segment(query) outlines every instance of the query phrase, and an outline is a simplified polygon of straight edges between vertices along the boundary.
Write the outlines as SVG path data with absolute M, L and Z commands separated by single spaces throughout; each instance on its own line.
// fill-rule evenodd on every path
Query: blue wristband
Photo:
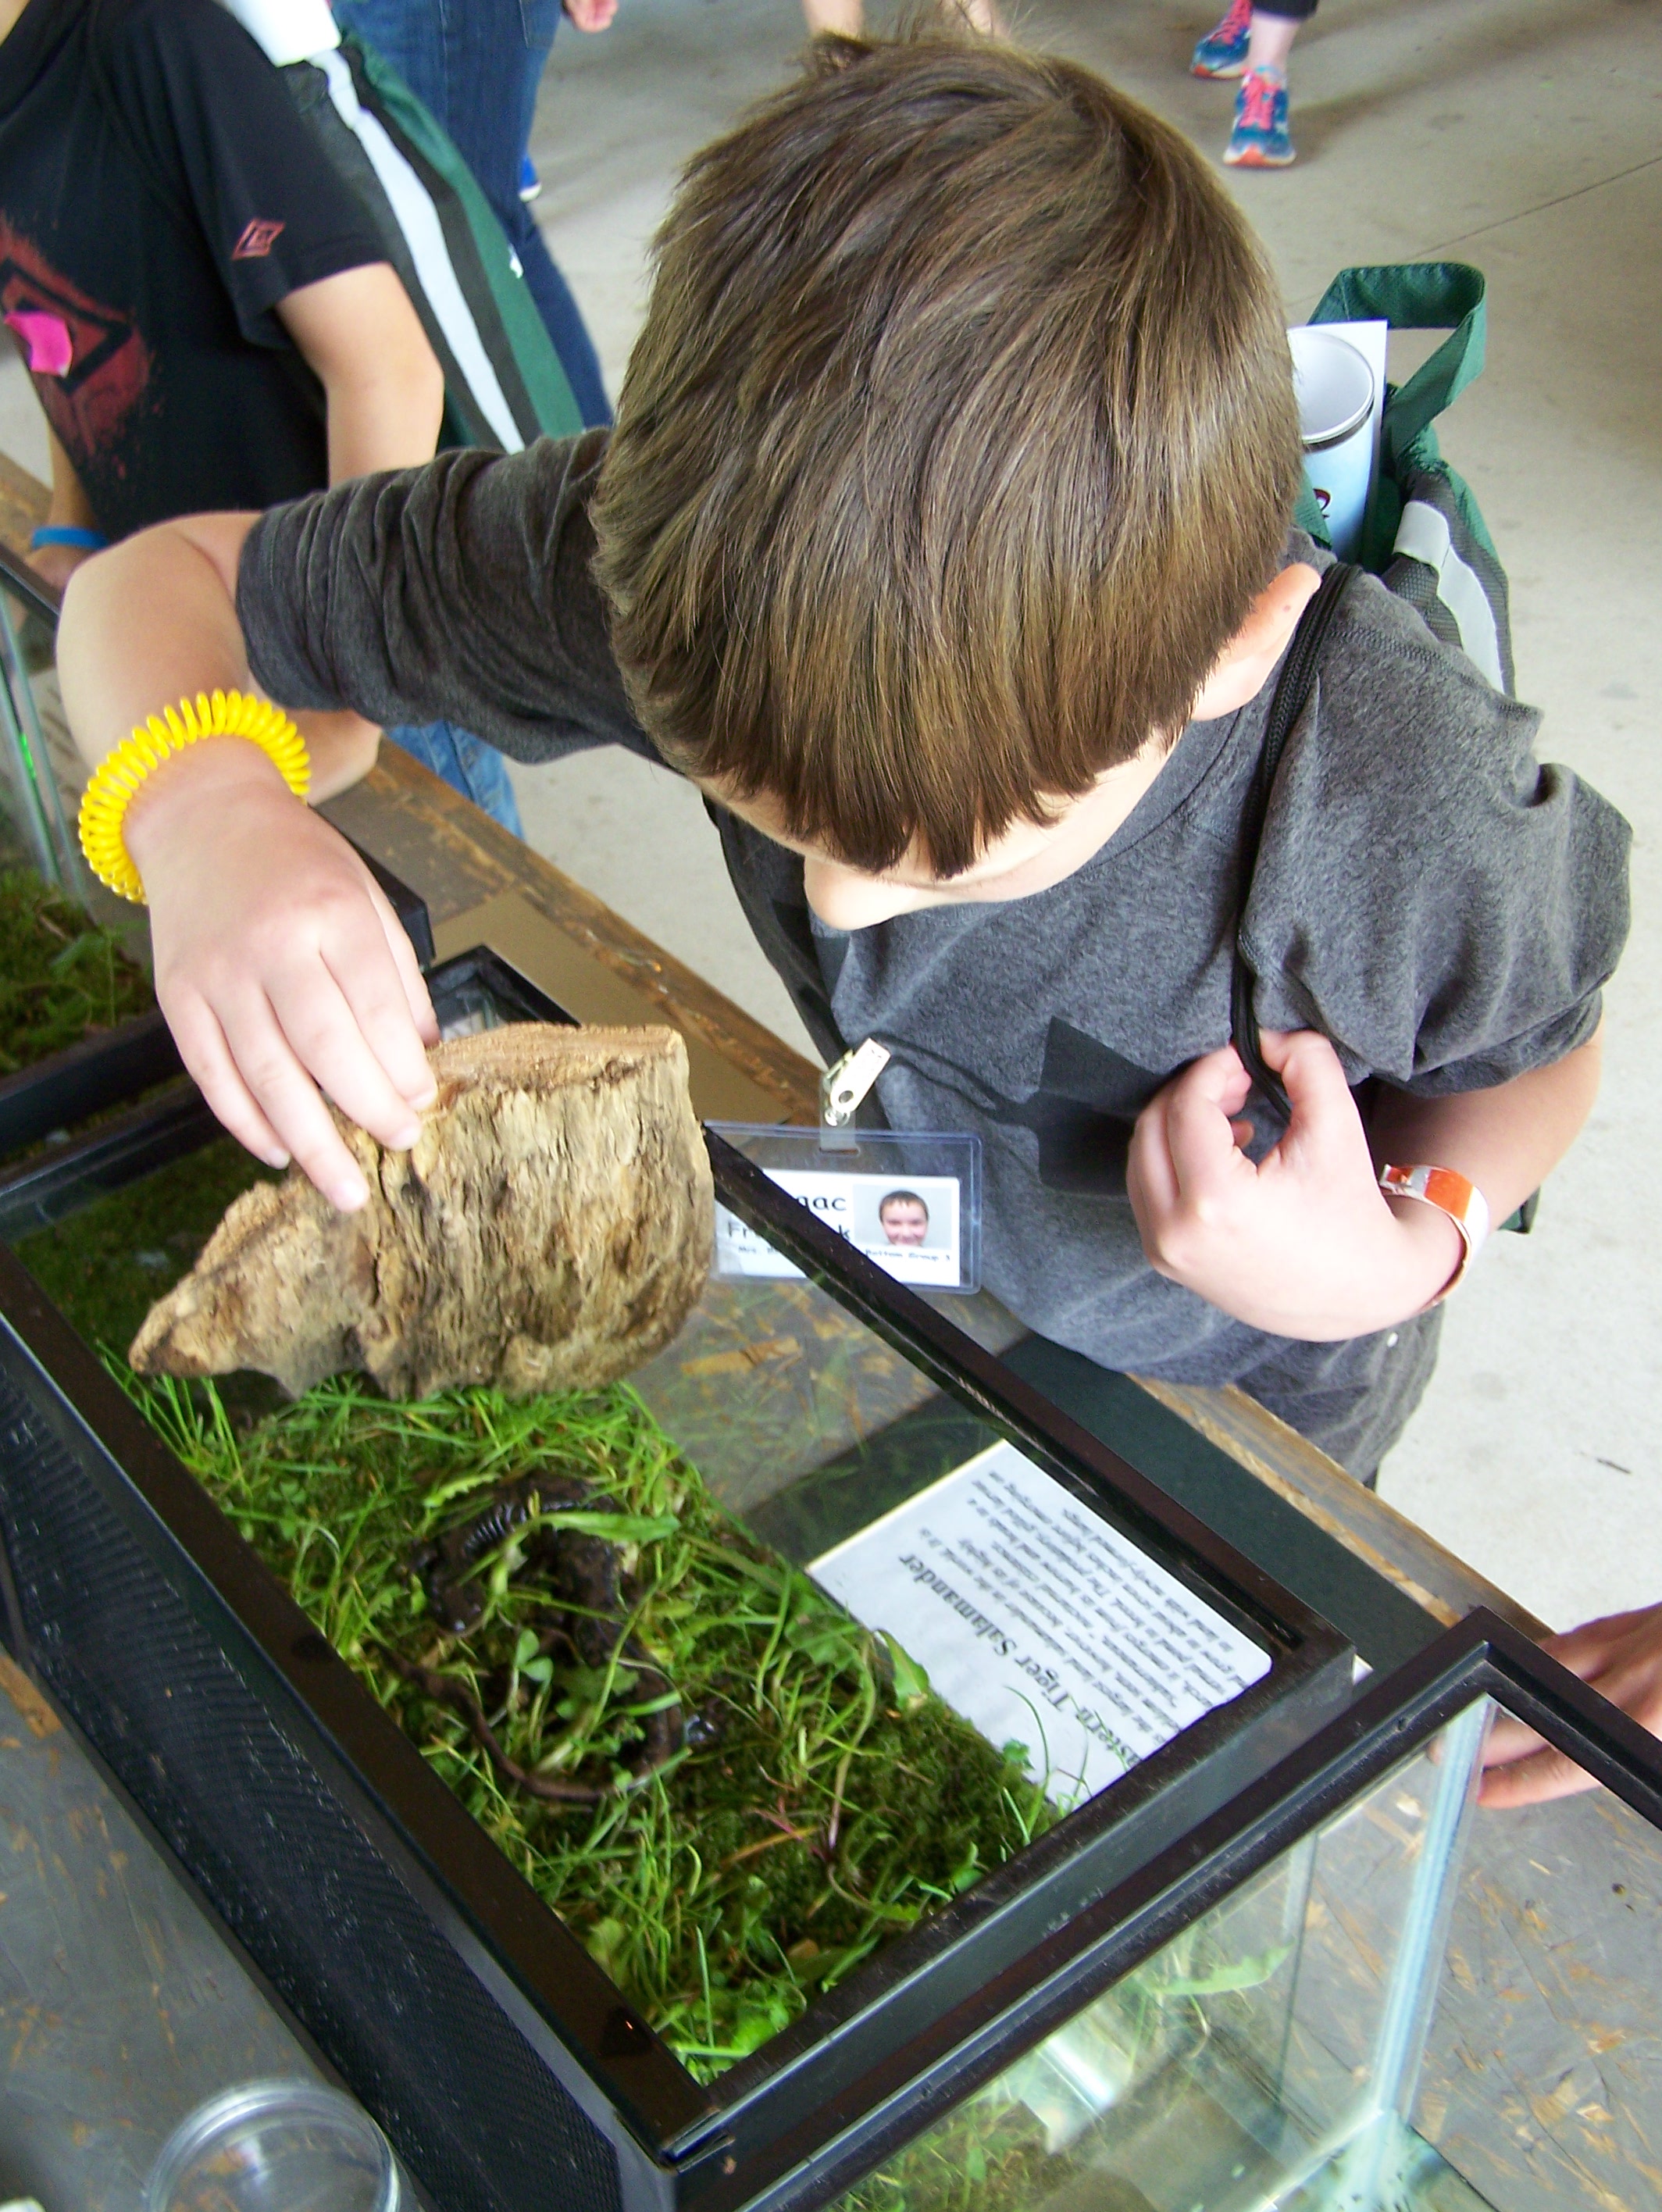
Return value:
M 94 530 L 82 526 L 42 525 L 33 531 L 29 543 L 32 551 L 52 546 L 66 546 L 90 551 L 104 550 L 109 542 L 104 535 Z

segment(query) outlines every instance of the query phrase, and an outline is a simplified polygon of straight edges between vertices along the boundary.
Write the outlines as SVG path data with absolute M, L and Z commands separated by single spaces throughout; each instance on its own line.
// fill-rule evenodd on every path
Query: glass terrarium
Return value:
M 15 1597 L 8 1629 L 106 1766 L 446 2212 L 572 2200 L 597 2207 L 824 2201 L 902 2130 L 926 2129 L 945 2084 L 987 2048 L 1019 2047 L 1029 2012 L 1095 1941 L 1089 1917 L 1317 1730 L 1350 1698 L 1352 1660 L 1333 1632 L 713 1134 L 717 1199 L 796 1272 L 710 1281 L 677 1337 L 620 1387 L 512 1406 L 475 1390 L 398 1407 L 349 1378 L 288 1402 L 261 1376 L 206 1386 L 138 1383 L 120 1358 L 150 1302 L 185 1273 L 229 1200 L 261 1175 L 183 1087 L 0 1179 L 0 1517 Z M 492 953 L 436 967 L 428 978 L 447 1034 L 560 1012 Z
M 1020 2057 L 986 2057 L 924 2131 L 897 2119 L 892 2144 L 841 2200 L 845 2212 L 971 2212 L 1072 2207 L 1130 2212 L 1532 2212 L 1577 2203 L 1633 2212 L 1659 2202 L 1662 2069 L 1657 1995 L 1662 1954 L 1662 1759 L 1653 1741 L 1493 1617 L 1476 1613 L 1359 1703 L 1168 1863 L 1170 1887 L 1142 1880 L 1101 1906 L 1100 1958 Z M 1477 1802 L 1483 1738 L 1496 1711 L 1513 1714 L 1568 1753 L 1600 1784 L 1594 1791 L 1523 1809 L 1487 1810 Z
M 93 887 L 73 832 L 73 803 L 84 780 L 58 702 L 52 662 L 58 595 L 29 568 L 0 547 L 0 868 L 31 866 L 52 887 L 83 906 Z

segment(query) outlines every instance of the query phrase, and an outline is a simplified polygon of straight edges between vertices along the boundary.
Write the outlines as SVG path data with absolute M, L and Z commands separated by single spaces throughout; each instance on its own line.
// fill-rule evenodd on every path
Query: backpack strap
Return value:
M 1267 813 L 1285 744 L 1313 690 L 1322 646 L 1346 590 L 1358 570 L 1337 561 L 1326 569 L 1318 590 L 1303 610 L 1287 653 L 1270 708 L 1263 744 L 1244 812 L 1231 999 L 1232 1040 L 1257 1089 L 1287 1118 L 1290 1118 L 1290 1104 L 1280 1079 L 1263 1060 L 1253 1000 L 1257 975 L 1244 941 L 1245 923 Z

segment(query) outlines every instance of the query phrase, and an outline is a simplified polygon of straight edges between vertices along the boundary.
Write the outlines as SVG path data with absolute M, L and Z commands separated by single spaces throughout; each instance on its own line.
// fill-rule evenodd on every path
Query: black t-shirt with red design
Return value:
M 215 0 L 32 0 L 0 48 L 0 315 L 16 337 L 52 425 L 78 473 L 102 531 L 113 538 L 171 515 L 212 508 L 264 507 L 325 484 L 328 477 L 323 390 L 284 332 L 275 307 L 295 289 L 385 257 L 371 222 L 328 165 L 278 71 Z

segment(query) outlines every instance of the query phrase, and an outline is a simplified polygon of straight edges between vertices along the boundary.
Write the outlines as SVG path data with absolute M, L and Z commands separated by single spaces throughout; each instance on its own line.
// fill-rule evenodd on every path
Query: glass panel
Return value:
M 1445 1728 L 1433 1748 L 1398 1766 L 890 2160 L 843 2200 L 841 2212 L 1480 2212 L 1483 2201 L 1430 2144 L 1402 2127 L 1397 2111 L 1411 2094 L 1464 1847 L 1486 1708 L 1478 1705 Z
M 634 1386 L 727 1504 L 746 1513 L 852 1450 L 858 1460 L 866 1440 L 938 1395 L 926 1377 L 811 1282 L 730 1281 L 712 1275 L 698 1306 L 676 1340 L 632 1377 Z
M 0 1025 L 0 1074 L 9 1074 L 82 1038 L 130 1013 L 149 1008 L 150 952 L 146 915 L 95 881 L 80 854 L 76 823 L 86 772 L 64 720 L 53 659 L 54 623 L 0 580 L 0 874 L 7 877 L 2 920 L 20 966 L 9 982 L 29 981 Z M 112 937 L 130 965 L 112 964 L 110 936 L 82 947 L 66 970 L 37 971 L 64 946 L 63 929 L 79 934 L 84 927 L 77 908 Z M 72 910 L 40 906 L 40 883 Z
M 1662 1962 L 1662 1837 L 1619 1799 L 1602 1790 L 1524 1809 L 1477 1812 L 1453 1912 L 1414 2112 L 1414 2126 L 1497 2212 L 1560 2212 L 1564 2206 L 1586 2206 L 1596 2212 L 1641 2212 L 1662 2202 L 1662 2044 L 1658 2013 Z

